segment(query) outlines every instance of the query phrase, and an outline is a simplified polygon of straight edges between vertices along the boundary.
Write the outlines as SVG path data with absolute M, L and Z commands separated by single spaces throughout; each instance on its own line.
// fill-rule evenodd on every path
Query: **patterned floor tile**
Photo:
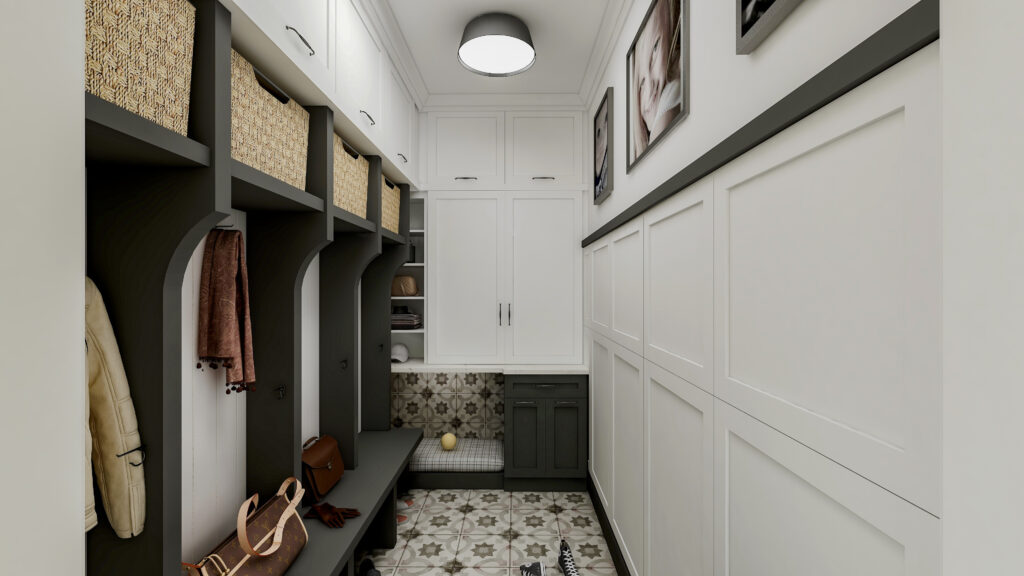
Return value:
M 420 514 L 421 510 L 420 508 L 409 508 L 407 509 L 398 511 L 396 515 L 398 522 L 398 533 L 400 534 L 408 532 L 413 528 Z
M 470 490 L 430 490 L 426 504 L 429 507 L 443 506 L 453 508 L 459 507 L 467 503 L 470 495 Z
M 459 541 L 459 535 L 439 535 L 435 534 L 420 536 L 409 540 L 404 553 L 400 562 L 400 567 L 430 566 L 437 567 L 444 566 L 455 560 L 458 549 Z
M 511 540 L 510 547 L 510 565 L 516 568 L 522 564 L 538 561 L 543 562 L 547 568 L 557 570 L 558 548 L 559 540 L 557 536 L 551 537 L 540 537 L 519 536 Z
M 414 508 L 421 508 L 424 504 L 430 491 L 422 489 L 411 489 L 399 495 L 399 499 L 404 500 L 411 500 L 412 502 L 410 506 Z
M 374 565 L 378 567 L 394 567 L 398 566 L 406 547 L 406 540 L 399 537 L 397 545 L 392 549 L 378 549 L 369 551 L 369 556 L 373 561 Z
M 511 529 L 517 533 L 525 536 L 540 537 L 559 536 L 558 516 L 547 510 L 542 510 L 514 509 L 511 513 Z
M 494 535 L 463 535 L 460 540 L 456 561 L 460 565 L 464 567 L 508 567 L 510 559 L 509 554 L 509 541 L 507 537 Z
M 558 515 L 559 530 L 562 537 L 577 536 L 588 536 L 592 535 L 603 536 L 603 532 L 596 514 L 593 510 L 566 510 Z
M 554 502 L 563 508 L 569 510 L 579 510 L 584 509 L 589 510 L 593 510 L 594 506 L 588 493 L 584 492 L 555 492 L 552 494 Z
M 513 492 L 511 498 L 511 504 L 513 509 L 543 509 L 548 507 L 554 503 L 551 493 L 547 492 Z
M 580 537 L 567 537 L 565 538 L 570 546 L 574 556 L 576 566 L 582 568 L 614 568 L 614 564 L 607 544 L 602 536 L 582 536 Z
M 588 568 L 579 570 L 580 576 L 618 576 L 616 570 L 613 568 Z
M 393 572 L 388 572 L 381 570 L 382 576 L 448 576 L 450 573 L 444 567 L 407 566 L 395 568 Z
M 442 506 L 428 506 L 421 511 L 419 516 L 415 525 L 415 530 L 423 535 L 446 534 L 450 534 L 459 535 L 461 531 L 465 513 L 455 509 Z
M 475 568 L 464 568 L 454 572 L 452 572 L 452 576 L 521 576 L 518 568 L 511 570 L 507 567 L 477 567 Z
M 474 510 L 466 514 L 462 529 L 462 534 L 487 535 L 500 535 L 507 534 L 511 526 L 510 521 L 510 510 L 506 508 L 502 509 Z
M 480 510 L 485 509 L 491 510 L 496 509 L 510 509 L 511 503 L 511 494 L 502 490 L 475 490 L 470 493 L 468 503 L 476 509 Z

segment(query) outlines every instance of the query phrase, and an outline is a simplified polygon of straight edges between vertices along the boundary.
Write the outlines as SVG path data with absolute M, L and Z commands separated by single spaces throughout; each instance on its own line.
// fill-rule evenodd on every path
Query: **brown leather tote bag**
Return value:
M 254 511 L 250 512 L 258 503 L 258 495 L 254 495 L 242 504 L 237 517 L 235 533 L 220 544 L 197 565 L 183 563 L 188 569 L 189 576 L 282 576 L 293 563 L 308 541 L 308 535 L 297 509 L 304 494 L 301 483 L 293 477 L 286 479 L 274 497 L 268 502 Z M 290 499 L 286 493 L 292 485 L 294 490 Z
M 337 441 L 329 435 L 311 438 L 305 442 L 303 446 L 302 459 L 303 475 L 309 490 L 306 495 L 314 503 L 319 502 L 339 481 L 344 473 L 345 467 L 341 457 Z

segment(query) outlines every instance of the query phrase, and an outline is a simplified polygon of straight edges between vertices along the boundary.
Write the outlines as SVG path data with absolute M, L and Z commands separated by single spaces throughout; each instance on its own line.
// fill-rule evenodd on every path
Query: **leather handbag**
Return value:
M 418 287 L 415 277 L 409 276 L 395 276 L 392 281 L 391 292 L 391 296 L 418 296 Z
M 339 481 L 344 473 L 345 467 L 339 450 L 337 441 L 328 435 L 311 438 L 303 444 L 302 460 L 303 474 L 309 488 L 307 495 L 313 503 L 319 502 Z
M 220 544 L 197 565 L 183 563 L 191 576 L 279 576 L 284 574 L 293 563 L 308 541 L 308 535 L 297 509 L 305 492 L 297 478 L 291 477 L 284 481 L 275 496 L 267 503 L 253 511 L 258 504 L 258 495 L 254 495 L 244 502 L 239 510 L 236 523 L 236 532 Z M 288 497 L 288 489 L 294 485 L 292 497 Z

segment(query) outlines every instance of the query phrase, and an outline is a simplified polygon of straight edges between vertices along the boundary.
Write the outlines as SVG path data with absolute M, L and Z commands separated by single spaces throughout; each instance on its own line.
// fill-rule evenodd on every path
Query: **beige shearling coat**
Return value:
M 89 426 L 92 437 L 92 464 L 106 515 L 115 533 L 121 538 L 129 538 L 142 533 L 145 517 L 145 489 L 143 465 L 144 454 L 140 449 L 141 443 L 135 411 L 116 339 L 100 293 L 92 281 L 86 277 L 86 341 L 87 347 L 90 409 Z

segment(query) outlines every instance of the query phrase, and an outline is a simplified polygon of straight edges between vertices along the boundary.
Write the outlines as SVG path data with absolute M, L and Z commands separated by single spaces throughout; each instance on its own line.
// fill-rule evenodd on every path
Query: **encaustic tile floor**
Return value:
M 565 539 L 571 548 L 580 576 L 616 576 L 614 565 L 591 500 L 587 492 L 518 492 L 463 490 L 414 490 L 401 498 L 413 501 L 409 509 L 399 511 L 398 543 L 394 549 L 370 551 L 370 555 L 383 576 L 520 576 L 519 565 L 536 561 L 544 562 L 547 575 L 556 576 L 561 574 L 557 561 L 560 540 Z

